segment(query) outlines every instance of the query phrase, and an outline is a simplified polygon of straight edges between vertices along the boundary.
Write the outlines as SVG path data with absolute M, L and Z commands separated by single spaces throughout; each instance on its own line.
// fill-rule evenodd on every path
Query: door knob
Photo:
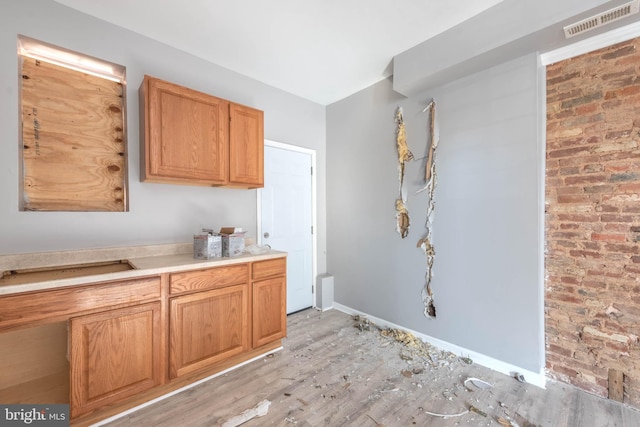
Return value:
M 270 236 L 271 235 L 267 232 L 266 231 L 263 235 L 264 238 L 269 238 Z

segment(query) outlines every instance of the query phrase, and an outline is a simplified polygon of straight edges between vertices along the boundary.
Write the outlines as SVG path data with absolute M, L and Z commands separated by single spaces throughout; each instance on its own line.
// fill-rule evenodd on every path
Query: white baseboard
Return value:
M 462 357 L 467 357 L 473 360 L 473 362 L 498 372 L 511 376 L 516 372 L 524 376 L 526 382 L 544 389 L 547 379 L 543 371 L 539 372 L 530 371 L 477 352 L 444 341 L 395 324 L 368 314 L 334 302 L 332 307 L 339 311 L 352 315 L 356 314 L 364 316 L 380 327 L 398 329 L 406 331 L 411 333 L 422 340 L 429 343 L 442 350 L 448 351 Z

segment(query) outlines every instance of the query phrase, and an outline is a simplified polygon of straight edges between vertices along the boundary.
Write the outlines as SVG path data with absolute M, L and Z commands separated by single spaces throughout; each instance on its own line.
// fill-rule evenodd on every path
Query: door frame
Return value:
M 312 169 L 311 180 L 311 203 L 312 225 L 313 230 L 312 239 L 312 275 L 311 279 L 312 283 L 312 307 L 317 308 L 316 297 L 316 285 L 315 281 L 317 276 L 317 236 L 318 232 L 317 225 L 317 183 L 316 178 L 317 174 L 316 157 L 316 150 L 265 139 L 264 142 L 265 147 L 271 147 L 296 152 L 307 154 L 311 156 L 311 165 Z M 257 244 L 263 244 L 262 231 L 262 217 L 261 213 L 262 205 L 262 189 L 256 190 L 257 200 L 257 209 L 256 213 L 257 221 Z

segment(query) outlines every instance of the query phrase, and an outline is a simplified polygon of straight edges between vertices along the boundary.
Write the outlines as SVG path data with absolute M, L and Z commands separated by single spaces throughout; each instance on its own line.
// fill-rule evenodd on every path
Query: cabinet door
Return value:
M 171 298 L 170 310 L 170 375 L 172 379 L 209 366 L 249 349 L 248 323 L 249 315 L 248 309 L 249 305 L 248 284 L 242 284 Z
M 171 182 L 207 185 L 223 185 L 227 183 L 227 151 L 229 127 L 228 101 L 167 82 L 146 76 L 142 87 L 146 90 L 144 101 L 146 105 L 145 118 L 145 176 L 143 180 L 155 182 Z
M 253 335 L 252 343 L 254 348 L 269 343 L 286 336 L 286 280 L 284 276 L 260 281 L 253 283 Z
M 121 400 L 162 383 L 160 329 L 160 301 L 70 319 L 71 360 L 70 365 L 70 400 L 71 416 L 75 417 L 104 405 Z
M 230 103 L 230 132 L 229 155 L 229 184 L 239 186 L 255 188 L 264 186 L 264 147 L 263 112 L 249 107 Z

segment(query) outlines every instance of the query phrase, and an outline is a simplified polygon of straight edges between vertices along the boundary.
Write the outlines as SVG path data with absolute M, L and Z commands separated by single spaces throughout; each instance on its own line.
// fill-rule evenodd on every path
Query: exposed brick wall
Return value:
M 610 368 L 624 372 L 625 403 L 640 408 L 640 240 L 640 51 L 640 38 L 547 66 L 546 222 L 546 275 L 545 308 L 547 370 L 550 376 L 604 397 L 608 396 L 608 376 Z

